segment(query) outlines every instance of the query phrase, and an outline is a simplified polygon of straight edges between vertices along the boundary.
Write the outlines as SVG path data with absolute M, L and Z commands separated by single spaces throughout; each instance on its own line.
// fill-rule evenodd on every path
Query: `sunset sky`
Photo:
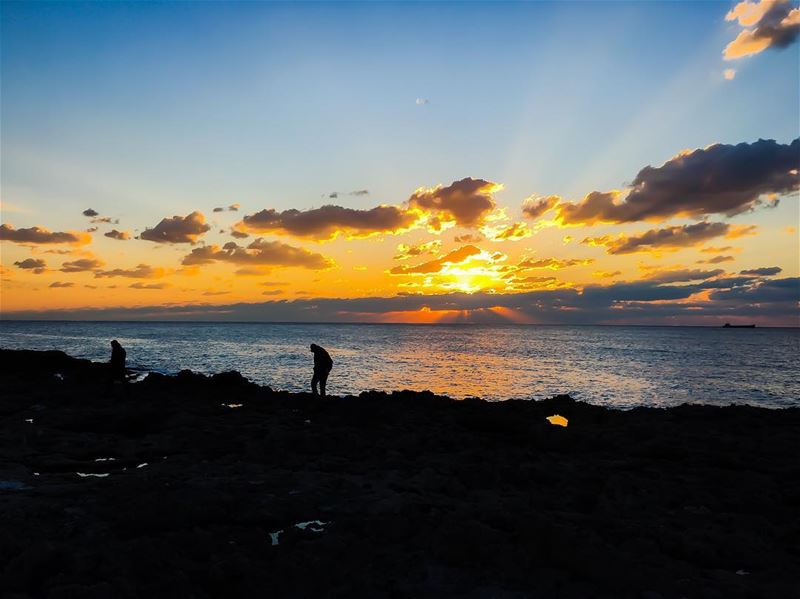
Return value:
M 572 3 L 2 3 L 2 170 L 0 246 L 2 257 L 0 308 L 3 318 L 153 319 L 292 321 L 701 324 L 744 323 L 798 326 L 800 293 L 800 8 L 794 2 Z

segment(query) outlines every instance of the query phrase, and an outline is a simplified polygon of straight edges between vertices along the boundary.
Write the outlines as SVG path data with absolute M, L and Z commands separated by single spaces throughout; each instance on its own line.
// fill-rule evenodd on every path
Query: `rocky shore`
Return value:
M 61 352 L 0 351 L 0 593 L 4 597 L 90 598 L 215 597 L 483 597 L 733 598 L 800 597 L 800 410 L 692 406 L 614 411 L 558 397 L 543 402 L 454 400 L 424 392 L 370 393 L 325 399 L 276 391 L 250 383 L 235 372 L 208 377 L 185 371 L 174 377 L 151 374 L 140 382 L 106 393 L 107 366 L 74 359 Z M 551 425 L 545 418 L 558 413 L 569 420 L 568 427 Z

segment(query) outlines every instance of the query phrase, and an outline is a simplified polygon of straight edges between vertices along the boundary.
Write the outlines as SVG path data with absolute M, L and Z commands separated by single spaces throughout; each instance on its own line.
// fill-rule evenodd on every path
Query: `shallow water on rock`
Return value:
M 330 351 L 335 365 L 327 385 L 330 394 L 358 393 L 365 390 L 428 390 L 456 397 L 480 396 L 486 399 L 543 398 L 562 393 L 596 404 L 618 407 L 677 405 L 686 402 L 714 404 L 745 403 L 767 407 L 800 406 L 800 381 L 796 376 L 800 342 L 799 329 L 736 329 L 680 327 L 532 326 L 518 325 L 402 325 L 304 324 L 14 322 L 0 321 L 0 347 L 11 349 L 59 349 L 73 356 L 108 361 L 110 339 L 117 338 L 127 349 L 129 367 L 170 374 L 186 368 L 209 374 L 236 369 L 255 382 L 290 391 L 309 390 L 312 358 L 307 346 L 316 342 Z

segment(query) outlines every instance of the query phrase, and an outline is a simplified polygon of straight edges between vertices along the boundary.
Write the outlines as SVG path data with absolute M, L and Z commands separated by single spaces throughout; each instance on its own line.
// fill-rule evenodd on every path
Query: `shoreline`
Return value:
M 452 399 L 426 392 L 364 392 L 357 396 L 314 398 L 310 394 L 271 391 L 231 372 L 209 376 L 183 371 L 175 376 L 151 374 L 130 386 L 130 399 L 120 388 L 105 396 L 107 366 L 53 352 L 0 351 L 0 471 L 0 508 L 6 519 L 0 535 L 0 580 L 4 589 L 21 597 L 313 596 L 560 597 L 786 597 L 797 593 L 800 567 L 800 484 L 795 453 L 800 443 L 800 408 L 686 405 L 670 408 L 607 409 L 559 396 L 545 401 Z M 545 418 L 556 413 L 569 419 L 567 428 L 551 425 Z

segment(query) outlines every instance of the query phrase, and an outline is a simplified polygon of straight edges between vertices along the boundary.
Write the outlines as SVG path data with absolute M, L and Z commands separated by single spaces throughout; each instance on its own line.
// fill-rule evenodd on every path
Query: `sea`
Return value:
M 251 380 L 280 390 L 308 391 L 312 370 L 311 342 L 325 347 L 335 362 L 328 384 L 328 394 L 342 395 L 371 390 L 428 390 L 456 398 L 479 397 L 489 400 L 541 399 L 564 393 L 593 404 L 625 409 L 640 406 L 665 407 L 688 403 L 721 405 L 744 404 L 773 408 L 800 407 L 800 380 L 798 364 L 800 353 L 800 329 L 784 328 L 735 329 L 690 327 L 489 325 L 319 324 L 0 321 L 0 347 L 10 349 L 61 350 L 75 357 L 107 362 L 110 354 L 109 341 L 116 338 L 126 348 L 129 366 L 141 372 L 176 373 L 184 368 L 207 374 L 236 370 Z

